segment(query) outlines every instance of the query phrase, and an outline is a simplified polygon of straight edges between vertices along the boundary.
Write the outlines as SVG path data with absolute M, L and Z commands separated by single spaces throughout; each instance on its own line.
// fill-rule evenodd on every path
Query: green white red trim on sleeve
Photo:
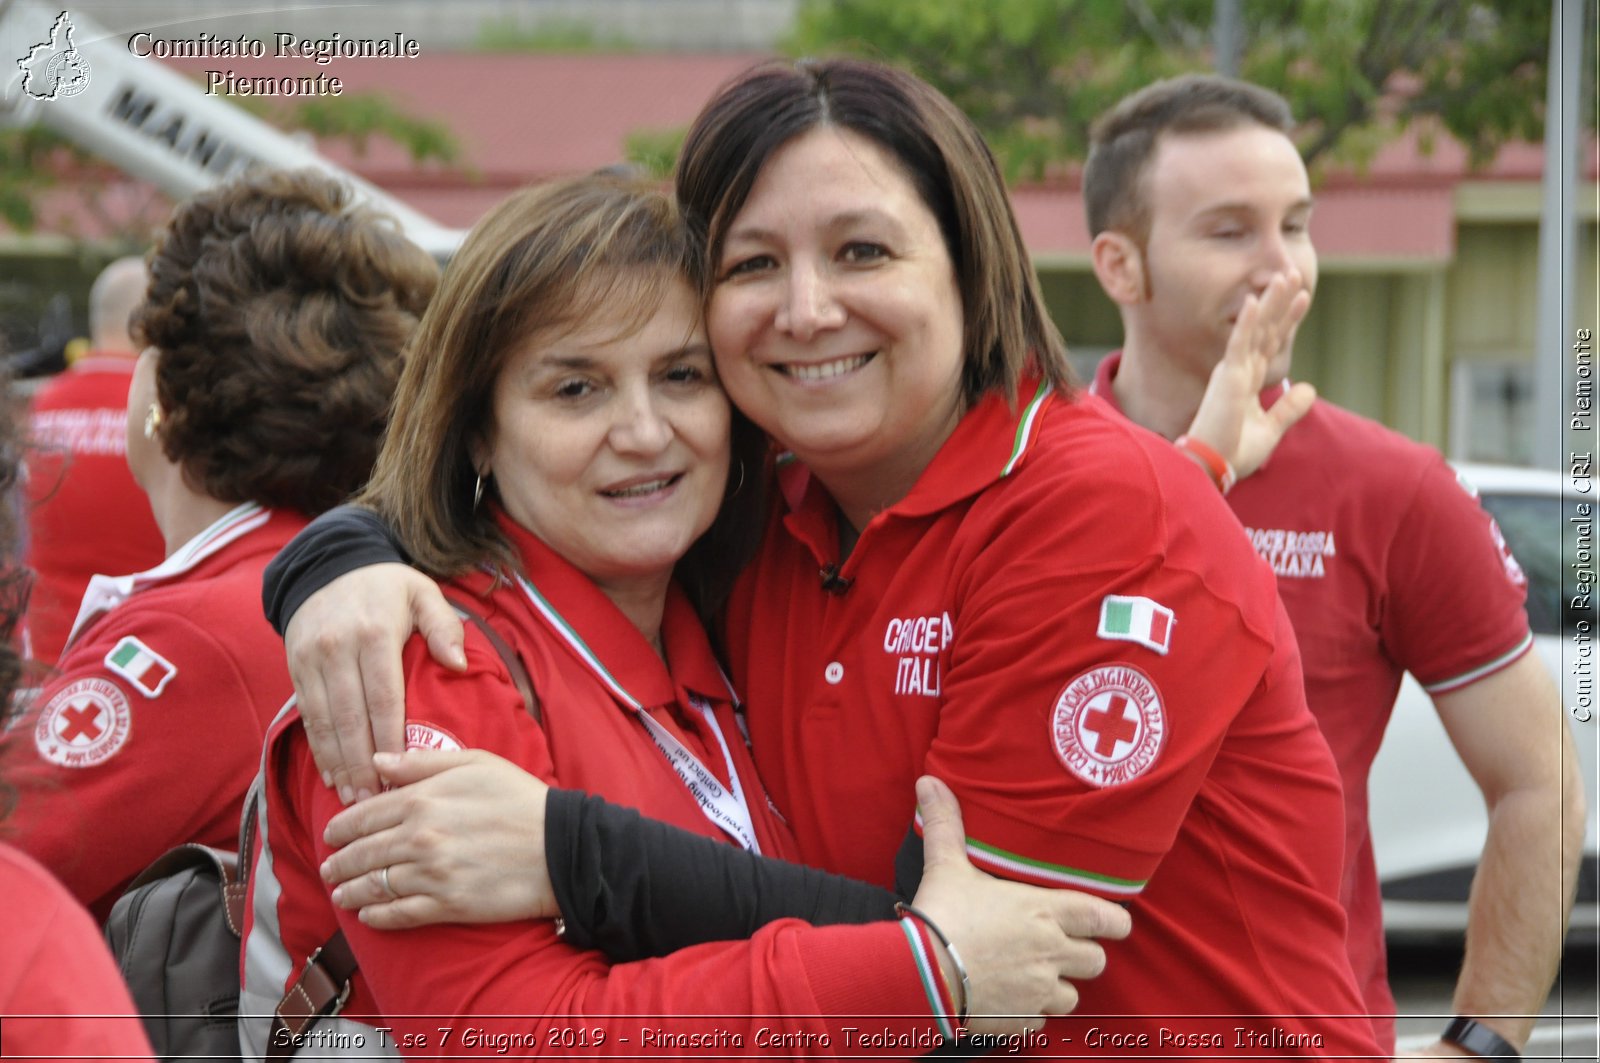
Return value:
M 918 974 L 928 998 L 930 1011 L 935 1020 L 940 1035 L 949 1041 L 955 1041 L 958 1035 L 951 1018 L 957 1011 L 938 965 L 933 944 L 926 930 L 912 919 L 902 918 L 899 923 L 909 942 Z
M 1462 673 L 1431 683 L 1423 684 L 1423 689 L 1431 695 L 1445 693 L 1466 687 L 1512 664 L 1527 652 L 1533 646 L 1533 637 L 1530 631 L 1518 644 L 1509 651 L 1479 666 Z

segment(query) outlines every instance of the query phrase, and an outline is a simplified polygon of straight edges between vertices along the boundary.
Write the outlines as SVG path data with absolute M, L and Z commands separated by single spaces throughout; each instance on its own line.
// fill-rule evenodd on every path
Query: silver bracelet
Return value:
M 964 1027 L 968 1022 L 972 997 L 971 985 L 968 973 L 955 946 L 936 924 L 924 913 L 912 905 L 896 901 L 895 910 L 900 918 L 912 917 L 921 922 L 946 950 L 957 973 L 962 987 L 963 997 L 957 1018 L 958 1025 Z

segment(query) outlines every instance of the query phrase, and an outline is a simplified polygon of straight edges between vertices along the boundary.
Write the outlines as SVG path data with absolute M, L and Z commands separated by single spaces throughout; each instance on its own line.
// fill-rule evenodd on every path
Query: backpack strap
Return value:
M 337 1015 L 347 1002 L 358 964 L 341 929 L 309 957 L 301 972 L 275 1010 L 266 1058 L 273 1061 L 290 1059 L 299 1051 L 301 1036 L 321 1018 Z
M 358 965 L 342 930 L 337 931 L 308 957 L 298 977 L 275 1007 L 266 1053 L 268 1061 L 289 1060 L 300 1051 L 302 1035 L 323 1017 L 337 1015 L 349 998 L 352 980 Z M 237 874 L 224 889 L 227 915 L 232 926 L 241 928 L 255 856 L 255 840 L 258 827 L 257 815 L 265 778 L 259 775 L 248 795 L 241 824 Z
M 257 814 L 264 780 L 258 775 L 248 791 L 241 822 L 236 867 L 233 874 L 224 879 L 225 912 L 230 926 L 241 938 L 254 858 L 254 844 L 257 828 Z

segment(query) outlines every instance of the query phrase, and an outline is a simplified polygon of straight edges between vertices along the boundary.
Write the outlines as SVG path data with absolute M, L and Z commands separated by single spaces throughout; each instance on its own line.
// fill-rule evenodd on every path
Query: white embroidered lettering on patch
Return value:
M 43 447 L 67 451 L 75 455 L 123 456 L 126 451 L 126 411 L 119 408 L 76 408 L 35 412 L 31 420 L 34 441 Z
M 131 732 L 131 708 L 123 691 L 113 682 L 99 678 L 85 678 L 73 682 L 53 696 L 40 713 L 34 732 L 35 744 L 40 756 L 47 761 L 68 768 L 87 768 L 108 760 L 125 745 Z
M 428 723 L 408 722 L 405 729 L 406 746 L 409 750 L 413 748 L 446 751 L 458 751 L 465 748 L 459 739 L 447 730 Z
M 1495 519 L 1485 509 L 1490 534 L 1501 560 L 1506 577 L 1513 586 L 1523 588 L 1527 587 L 1527 577 L 1522 567 L 1515 557 Z M 1480 492 L 1458 469 L 1456 475 L 1456 483 L 1468 496 L 1481 503 Z
M 1058 760 L 1073 774 L 1097 789 L 1120 785 L 1143 775 L 1154 765 L 1164 745 L 1166 720 L 1160 694 L 1152 681 L 1138 668 L 1124 664 L 1111 664 L 1088 670 L 1068 682 L 1056 699 L 1051 716 L 1051 737 Z
M 883 645 L 886 654 L 896 657 L 894 694 L 939 698 L 942 692 L 942 669 L 940 657 L 954 640 L 954 628 L 949 613 L 936 615 L 892 618 L 886 624 Z
M 1265 559 L 1278 577 L 1316 579 L 1326 577 L 1328 560 L 1337 556 L 1335 534 L 1332 530 L 1310 531 L 1246 528 L 1246 532 L 1259 555 Z

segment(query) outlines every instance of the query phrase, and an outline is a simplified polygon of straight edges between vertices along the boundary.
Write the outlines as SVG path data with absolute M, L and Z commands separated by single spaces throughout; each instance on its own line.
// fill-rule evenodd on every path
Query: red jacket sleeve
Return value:
M 1168 488 L 1191 488 L 1170 505 L 1154 492 L 1110 487 L 1094 498 L 1075 492 L 1067 506 L 1047 482 L 1006 502 L 1006 514 L 989 522 L 998 531 L 969 558 L 936 737 L 925 770 L 948 781 L 961 800 L 973 859 L 991 872 L 1042 884 L 1093 890 L 1115 899 L 1138 894 L 1170 847 L 1230 728 L 1262 682 L 1274 646 L 1271 582 L 1221 501 L 1180 482 Z M 1193 503 L 1176 522 L 1171 515 L 1187 501 Z
M 6 826 L 8 839 L 47 866 L 102 921 L 126 883 L 169 848 L 192 841 L 234 849 L 243 794 L 258 764 L 261 735 L 252 693 L 232 658 L 205 629 L 176 613 L 148 610 L 133 602 L 106 617 L 63 657 L 60 671 L 36 698 L 29 713 L 0 737 L 0 772 L 18 796 Z M 133 662 L 118 669 L 107 660 L 121 646 L 135 656 L 149 650 L 155 658 L 141 675 Z
M 1524 604 L 1528 582 L 1493 518 L 1436 455 L 1422 473 L 1386 560 L 1386 594 L 1379 623 L 1383 644 L 1395 661 L 1414 674 L 1431 694 L 1463 687 L 1510 664 L 1532 645 Z

